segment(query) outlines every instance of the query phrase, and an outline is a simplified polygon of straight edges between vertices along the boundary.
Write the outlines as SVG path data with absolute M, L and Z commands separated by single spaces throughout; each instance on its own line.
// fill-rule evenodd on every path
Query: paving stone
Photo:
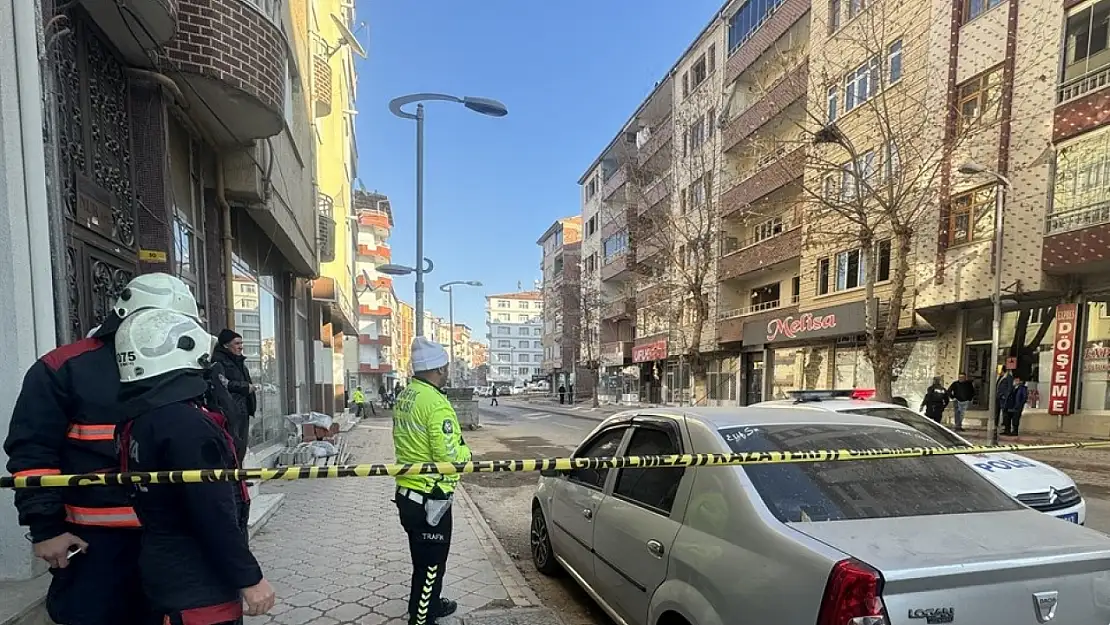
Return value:
M 374 608 L 374 611 L 383 615 L 396 618 L 406 615 L 408 611 L 407 601 L 391 599 Z
M 282 614 L 277 615 L 274 619 L 274 621 L 283 625 L 304 625 L 322 614 L 318 610 L 306 607 L 297 607 Z
M 356 602 L 366 597 L 369 593 L 367 591 L 357 587 L 352 588 L 347 588 L 331 593 L 331 598 L 341 603 L 351 603 Z
M 370 612 L 370 609 L 356 603 L 345 603 L 328 611 L 326 615 L 341 622 L 354 620 Z
M 317 591 L 313 590 L 298 593 L 288 598 L 284 602 L 296 607 L 303 607 L 314 606 L 319 602 L 327 598 L 327 595 Z

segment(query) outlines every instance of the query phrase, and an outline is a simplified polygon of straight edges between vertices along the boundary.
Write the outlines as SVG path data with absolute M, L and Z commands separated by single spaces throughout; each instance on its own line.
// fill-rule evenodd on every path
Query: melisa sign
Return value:
M 791 314 L 744 323 L 744 345 L 756 345 L 860 333 L 865 331 L 866 308 L 864 302 L 860 301 L 826 308 L 810 312 Z
M 1053 346 L 1048 413 L 1054 415 L 1069 415 L 1071 406 L 1070 397 L 1072 384 L 1078 305 L 1073 303 L 1056 305 L 1056 328 Z

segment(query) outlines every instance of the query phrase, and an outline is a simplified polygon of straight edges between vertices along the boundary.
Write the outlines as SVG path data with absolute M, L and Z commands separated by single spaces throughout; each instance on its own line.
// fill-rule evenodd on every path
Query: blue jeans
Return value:
M 954 419 L 955 427 L 958 429 L 962 428 L 963 420 L 965 414 L 971 402 L 969 401 L 956 401 L 954 404 Z

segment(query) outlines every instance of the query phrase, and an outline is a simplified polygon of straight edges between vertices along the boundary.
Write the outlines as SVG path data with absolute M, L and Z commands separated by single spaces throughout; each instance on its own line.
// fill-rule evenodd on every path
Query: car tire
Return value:
M 533 564 L 537 571 L 548 576 L 557 576 L 561 571 L 561 567 L 555 559 L 545 518 L 541 506 L 535 502 L 532 507 L 532 516 L 530 528 L 530 548 Z

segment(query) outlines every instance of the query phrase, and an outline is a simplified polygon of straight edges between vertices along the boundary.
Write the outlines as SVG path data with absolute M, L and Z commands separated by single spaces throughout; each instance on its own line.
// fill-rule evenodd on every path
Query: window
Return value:
M 527 367 L 519 367 L 518 369 L 518 373 L 523 376 L 528 375 L 529 373 L 529 368 Z
M 511 342 L 512 341 L 503 339 L 498 341 L 498 347 L 501 348 L 511 348 Z
M 784 0 L 748 0 L 738 11 L 729 18 L 728 25 L 728 51 L 730 55 L 749 39 L 754 32 L 768 19 Z
M 540 373 L 540 368 L 536 367 L 533 367 L 532 370 L 532 374 L 535 375 L 539 375 Z
M 1102 210 L 1097 208 L 1106 201 L 1106 190 L 1110 183 L 1110 132 L 1096 132 L 1083 135 L 1081 139 L 1059 148 L 1056 157 L 1056 173 L 1053 185 L 1052 216 L 1049 220 L 1047 234 L 1094 225 L 1102 221 Z
M 783 221 L 781 216 L 764 221 L 754 227 L 753 243 L 759 242 L 777 235 L 783 233 Z
M 888 182 L 892 182 L 896 178 L 900 171 L 901 164 L 899 150 L 896 143 L 893 139 L 886 144 L 885 150 L 883 179 Z
M 500 308 L 509 308 L 510 306 L 510 302 L 506 300 L 497 300 L 497 307 Z
M 883 418 L 912 428 L 934 440 L 946 447 L 967 447 L 968 443 L 937 423 L 908 409 L 902 408 L 866 408 L 846 410 L 841 412 L 848 414 L 858 414 Z M 1044 309 L 1038 309 L 1033 312 L 1038 312 Z
M 709 72 L 707 65 L 707 60 L 705 55 L 703 55 L 694 63 L 690 70 L 691 78 L 690 89 L 695 89 L 708 78 Z
M 846 202 L 856 199 L 857 186 L 866 195 L 867 187 L 872 183 L 875 170 L 875 151 L 869 151 L 860 156 L 854 167 L 851 161 L 843 166 L 841 174 L 840 197 L 841 201 Z M 859 178 L 857 185 L 857 173 Z
M 510 328 L 502 326 L 498 328 L 498 334 L 507 335 L 511 334 L 511 328 Z
M 530 319 L 529 315 L 527 314 L 519 314 L 518 317 L 519 322 L 523 323 L 527 323 Z
M 836 120 L 837 116 L 837 111 L 839 92 L 838 87 L 834 85 L 829 87 L 827 91 L 827 109 L 826 114 L 827 122 L 830 124 Z
M 597 229 L 597 215 L 593 215 L 595 216 L 590 217 L 586 224 L 586 231 L 585 236 L 588 238 L 592 236 L 596 233 Z
M 958 111 L 959 127 L 965 130 L 976 122 L 989 123 L 998 119 L 1000 111 L 1002 66 L 998 66 L 963 83 L 958 89 Z
M 533 349 L 539 349 L 543 346 L 542 345 L 541 341 L 533 341 Z
M 587 272 L 591 272 L 596 270 L 597 264 L 597 260 L 596 253 L 591 253 L 584 261 L 584 267 Z
M 684 154 L 688 154 L 700 148 L 704 143 L 706 136 L 706 120 L 704 115 L 697 118 L 687 129 L 684 145 Z
M 1064 86 L 1061 90 L 1060 97 L 1061 101 L 1071 99 L 1104 85 L 1104 81 L 1094 79 L 1080 80 L 1085 76 L 1105 68 L 1110 62 L 1106 53 L 1108 46 L 1108 28 L 1110 28 L 1110 0 L 1102 0 L 1068 16 L 1066 25 L 1065 52 L 1065 64 L 1062 78 Z
M 666 515 L 670 514 L 685 467 L 669 467 L 665 468 L 627 468 L 619 470 L 613 492 L 614 496 Z M 670 433 L 656 428 L 637 427 L 633 431 L 627 450 L 624 455 L 647 456 L 681 454 L 681 447 Z
M 535 328 L 533 332 L 534 337 L 535 336 L 541 336 L 542 334 L 542 329 L 540 328 Z
M 587 202 L 595 196 L 599 189 L 599 183 L 598 178 L 595 176 L 589 180 L 585 186 L 585 195 Z
M 511 362 L 510 354 L 504 353 L 497 353 L 496 356 L 497 361 L 507 363 Z
M 522 336 L 528 336 L 529 334 L 529 329 L 527 328 L 522 327 L 518 329 L 518 334 Z
M 829 0 L 828 32 L 831 34 L 839 30 L 841 23 L 841 0 Z
M 529 302 L 527 301 L 521 301 L 519 302 L 521 310 L 522 309 L 528 309 L 529 307 Z
M 958 195 L 952 198 L 952 202 L 949 209 L 948 246 L 954 246 L 968 243 L 978 240 L 982 237 L 989 239 L 990 235 L 988 228 L 993 225 L 993 215 L 996 187 L 989 186 Z
M 878 57 L 874 57 L 860 66 L 845 77 L 844 93 L 844 111 L 848 112 L 862 104 L 877 93 L 880 85 L 880 65 Z
M 1020 509 L 1021 505 L 989 483 L 961 460 L 950 456 L 932 456 L 921 458 L 834 463 L 828 462 L 749 466 L 742 467 L 764 503 L 780 522 L 822 521 L 1006 511 Z M 914 430 L 874 426 L 809 425 L 776 425 L 753 428 L 734 427 L 721 430 L 721 434 L 733 452 L 834 449 L 868 449 L 940 446 L 937 441 Z
M 716 68 L 716 50 L 715 43 L 711 43 L 708 49 L 706 54 L 707 64 L 707 70 L 708 74 L 712 74 Z
M 605 431 L 586 443 L 572 455 L 576 458 L 615 457 L 627 428 L 622 427 Z M 609 469 L 580 469 L 571 471 L 568 476 L 568 480 L 599 490 L 604 488 Z M 653 470 L 665 470 L 663 469 L 649 469 Z
M 864 286 L 866 277 L 860 248 L 841 252 L 832 257 L 821 258 L 818 262 L 818 294 L 822 295 L 834 291 L 842 291 Z M 874 258 L 876 282 L 890 280 L 891 244 L 890 240 L 884 240 L 876 243 L 876 254 Z
M 738 369 L 736 358 L 726 358 L 710 361 L 707 373 L 707 391 L 708 399 L 732 401 L 736 399 L 736 373 Z
M 896 83 L 901 79 L 902 73 L 902 40 L 900 39 L 892 43 L 889 48 L 888 59 L 888 84 L 892 85 Z
M 628 233 L 625 231 L 613 235 L 603 240 L 602 249 L 604 262 L 607 264 L 617 257 L 627 251 L 628 243 Z
M 534 354 L 533 357 L 533 361 L 539 363 L 537 362 L 542 362 L 543 358 L 541 354 Z
M 848 0 L 848 19 L 850 20 L 860 13 L 866 6 L 865 0 Z
M 499 375 L 504 376 L 511 376 L 511 367 L 498 367 L 498 371 Z
M 528 349 L 530 346 L 530 341 L 528 340 L 520 340 L 518 343 L 518 347 L 524 349 Z
M 965 23 L 977 17 L 988 10 L 1001 4 L 1003 0 L 964 0 L 963 21 Z

